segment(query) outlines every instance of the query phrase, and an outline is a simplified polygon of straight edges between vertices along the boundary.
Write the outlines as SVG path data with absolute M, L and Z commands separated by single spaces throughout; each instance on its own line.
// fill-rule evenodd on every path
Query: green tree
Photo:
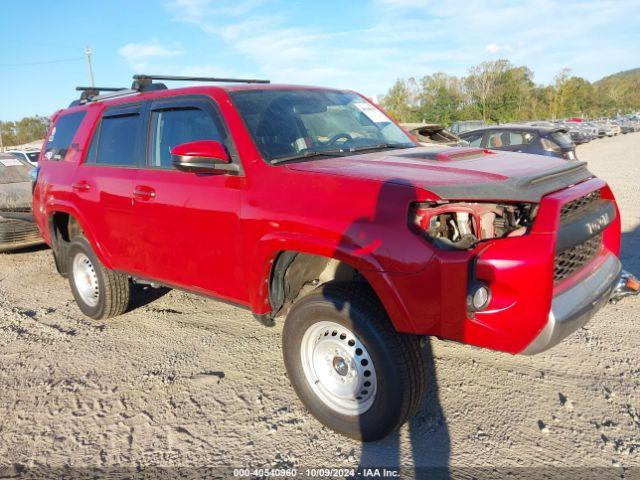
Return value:
M 397 121 L 402 122 L 409 122 L 415 120 L 416 114 L 415 109 L 412 108 L 412 104 L 414 99 L 410 87 L 406 81 L 402 80 L 397 80 L 386 95 L 382 99 L 380 103 L 383 108 Z
M 18 121 L 6 121 L 0 122 L 0 129 L 4 147 L 24 144 L 37 140 L 43 139 L 47 131 L 49 120 L 45 117 L 36 116 L 34 117 L 26 117 Z

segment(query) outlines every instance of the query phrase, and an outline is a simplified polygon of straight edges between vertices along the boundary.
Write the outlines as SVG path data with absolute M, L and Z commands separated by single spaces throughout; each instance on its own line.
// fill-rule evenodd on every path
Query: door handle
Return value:
M 151 200 L 156 197 L 156 193 L 154 189 L 147 186 L 139 185 L 134 188 L 133 196 L 137 199 L 142 200 Z
M 83 192 L 89 191 L 91 187 L 89 183 L 84 180 L 80 181 L 72 184 L 71 186 L 74 191 Z

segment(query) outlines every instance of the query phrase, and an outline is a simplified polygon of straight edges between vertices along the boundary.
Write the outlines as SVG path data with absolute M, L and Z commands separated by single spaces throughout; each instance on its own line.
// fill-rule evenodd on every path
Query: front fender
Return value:
M 412 331 L 412 322 L 392 281 L 392 275 L 385 272 L 377 260 L 370 253 L 365 253 L 360 249 L 343 244 L 338 245 L 318 237 L 310 237 L 289 232 L 274 232 L 266 235 L 256 244 L 250 265 L 249 278 L 249 291 L 251 309 L 256 314 L 265 314 L 271 312 L 271 307 L 269 303 L 269 286 L 271 270 L 279 253 L 283 251 L 291 251 L 337 259 L 358 270 L 371 286 L 382 303 L 396 328 L 401 331 Z

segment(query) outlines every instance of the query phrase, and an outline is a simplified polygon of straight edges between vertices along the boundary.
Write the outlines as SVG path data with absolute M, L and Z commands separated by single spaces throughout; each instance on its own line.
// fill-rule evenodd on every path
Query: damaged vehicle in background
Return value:
M 471 146 L 495 150 L 502 150 L 563 158 L 567 160 L 576 160 L 575 146 L 564 128 L 537 126 L 529 124 L 511 124 L 507 125 L 492 126 L 464 133 L 459 136 Z
M 404 123 L 400 125 L 406 130 L 422 145 L 426 146 L 434 144 L 452 146 L 468 146 L 468 143 L 456 135 L 445 129 L 441 124 L 435 123 Z
M 44 243 L 32 216 L 32 178 L 30 174 L 34 168 L 27 161 L 20 159 L 13 155 L 5 153 L 0 153 L 0 252 L 6 252 Z

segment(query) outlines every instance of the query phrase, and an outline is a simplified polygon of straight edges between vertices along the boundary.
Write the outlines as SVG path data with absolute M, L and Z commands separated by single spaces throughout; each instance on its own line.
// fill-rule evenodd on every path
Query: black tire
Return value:
M 291 382 L 300 399 L 311 413 L 324 425 L 346 436 L 363 441 L 374 441 L 384 437 L 400 428 L 417 409 L 425 389 L 425 369 L 419 337 L 396 332 L 393 327 L 383 307 L 368 285 L 353 283 L 331 283 L 322 286 L 298 301 L 289 312 L 283 329 L 283 351 L 285 365 Z M 373 403 L 363 414 L 346 415 L 330 407 L 313 391 L 303 369 L 301 347 L 305 332 L 315 324 L 325 321 L 334 322 L 350 330 L 365 347 L 375 367 L 377 387 Z
M 129 303 L 130 295 L 130 286 L 128 276 L 108 269 L 102 264 L 94 253 L 88 241 L 83 237 L 77 236 L 71 242 L 67 251 L 67 271 L 70 285 L 74 298 L 80 309 L 85 315 L 94 319 L 103 319 L 116 316 L 125 312 Z M 82 254 L 89 259 L 97 278 L 98 299 L 95 305 L 88 304 L 79 292 L 75 279 L 73 267 L 75 257 Z

